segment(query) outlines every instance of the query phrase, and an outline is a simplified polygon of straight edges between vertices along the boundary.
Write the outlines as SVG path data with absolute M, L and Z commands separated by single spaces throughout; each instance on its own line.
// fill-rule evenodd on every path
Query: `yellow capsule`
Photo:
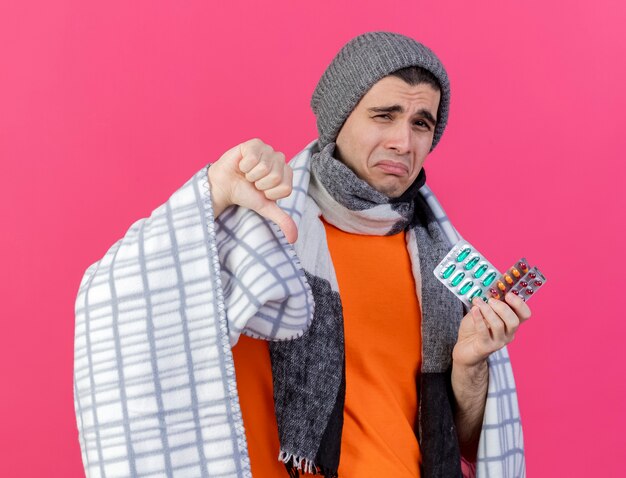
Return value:
M 506 289 L 506 287 L 503 282 L 499 281 L 497 283 L 498 288 L 503 291 L 507 290 Z
M 506 282 L 511 285 L 513 284 L 513 279 L 507 274 L 505 274 L 504 277 Z
M 512 274 L 517 278 L 521 277 L 520 276 L 520 272 L 517 269 L 513 267 L 511 270 Z

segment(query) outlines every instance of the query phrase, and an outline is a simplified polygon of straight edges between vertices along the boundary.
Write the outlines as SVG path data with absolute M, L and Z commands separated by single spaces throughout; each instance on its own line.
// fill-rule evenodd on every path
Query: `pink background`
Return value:
M 502 270 L 523 254 L 542 269 L 550 281 L 531 304 L 534 314 L 511 346 L 524 426 L 529 477 L 623 476 L 626 382 L 623 373 L 626 323 L 617 306 L 625 290 L 624 208 L 625 148 L 626 74 L 625 3 L 620 0 L 553 2 L 533 0 L 523 2 L 327 1 L 225 2 L 158 2 L 4 1 L 0 5 L 0 185 L 2 326 L 0 336 L 0 477 L 83 476 L 72 399 L 73 305 L 81 275 L 137 219 L 147 215 L 204 164 L 243 140 L 258 136 L 291 157 L 316 135 L 309 99 L 318 78 L 337 50 L 353 36 L 368 30 L 391 30 L 414 36 L 436 51 L 447 67 L 453 87 L 450 123 L 441 143 L 426 163 L 430 181 L 459 230 Z

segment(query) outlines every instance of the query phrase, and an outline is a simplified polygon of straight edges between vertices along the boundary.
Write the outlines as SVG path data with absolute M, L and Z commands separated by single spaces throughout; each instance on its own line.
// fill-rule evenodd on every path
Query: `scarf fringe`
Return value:
M 313 461 L 305 457 L 296 456 L 295 454 L 290 453 L 281 450 L 279 454 L 278 460 L 296 469 L 301 472 L 305 473 L 316 474 L 317 468 Z
M 299 478 L 299 472 L 322 476 L 325 478 L 338 478 L 337 470 L 335 471 L 317 466 L 313 461 L 305 457 L 297 456 L 294 454 L 281 450 L 279 454 L 278 460 L 282 462 L 286 465 L 290 478 Z

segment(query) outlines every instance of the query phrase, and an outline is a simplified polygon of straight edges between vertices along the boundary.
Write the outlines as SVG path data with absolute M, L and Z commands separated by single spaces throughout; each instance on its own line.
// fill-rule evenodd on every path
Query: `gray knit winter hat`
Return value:
M 352 39 L 341 49 L 324 72 L 315 89 L 311 101 L 311 106 L 317 118 L 320 150 L 329 143 L 334 142 L 345 121 L 359 101 L 376 82 L 397 70 L 412 66 L 419 66 L 431 72 L 438 81 L 441 91 L 441 96 L 438 112 L 438 117 L 431 150 L 435 147 L 442 135 L 446 125 L 449 111 L 450 91 L 448 76 L 440 60 L 430 49 L 411 38 L 400 34 L 389 32 L 368 32 Z

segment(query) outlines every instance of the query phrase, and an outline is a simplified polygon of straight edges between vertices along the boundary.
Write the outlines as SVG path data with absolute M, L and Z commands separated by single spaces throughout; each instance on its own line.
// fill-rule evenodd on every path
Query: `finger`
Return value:
M 261 153 L 258 157 L 257 163 L 252 169 L 245 173 L 245 177 L 249 182 L 253 183 L 268 175 L 272 171 L 272 166 L 271 161 L 268 160 L 268 157 Z
M 275 160 L 271 167 L 271 171 L 266 175 L 254 182 L 255 186 L 258 190 L 263 191 L 273 188 L 279 185 L 283 180 L 283 171 L 286 166 L 284 162 L 278 162 L 281 160 Z M 252 174 L 253 170 L 248 174 Z
M 249 153 L 245 156 L 243 156 L 239 162 L 239 168 L 242 173 L 246 174 L 252 170 L 259 162 L 259 155 L 255 153 Z
M 506 303 L 500 300 L 490 300 L 489 304 L 491 307 L 505 324 L 506 334 L 510 336 L 514 335 L 518 328 L 521 322 L 515 311 Z
M 262 216 L 277 224 L 284 234 L 288 242 L 293 244 L 297 240 L 298 234 L 297 227 L 293 219 L 274 202 L 272 201 L 267 201 L 253 209 Z
M 239 144 L 231 148 L 222 155 L 218 161 L 219 162 L 224 161 L 230 164 L 232 163 L 237 164 L 241 161 L 242 157 L 242 152 L 241 147 L 243 146 Z
M 271 147 L 267 145 L 258 139 L 252 139 L 238 146 L 241 159 L 239 162 L 239 169 L 245 174 L 251 171 L 254 167 L 258 165 L 264 153 L 268 150 L 273 151 Z
M 510 292 L 505 295 L 505 300 L 510 306 L 513 310 L 519 319 L 520 323 L 522 323 L 527 320 L 531 317 L 531 311 L 529 307 L 525 301 L 522 298 Z
M 293 170 L 289 165 L 285 165 L 283 169 L 283 176 L 282 180 L 280 184 L 274 187 L 268 189 L 264 191 L 266 197 L 271 200 L 276 200 L 287 197 L 291 194 L 293 186 Z
M 470 312 L 471 312 L 472 319 L 475 326 L 477 332 L 481 338 L 486 340 L 490 339 L 490 334 L 489 327 L 487 323 L 484 319 L 480 310 L 478 307 L 472 307 Z
M 266 198 L 273 201 L 287 197 L 291 194 L 292 190 L 291 185 L 282 182 L 279 186 L 269 189 L 263 192 Z
M 506 343 L 512 341 L 520 324 L 519 319 L 513 310 L 505 303 L 499 300 L 490 299 L 488 304 L 492 309 L 497 317 L 504 325 L 504 338 Z
M 482 315 L 487 323 L 494 340 L 505 342 L 506 334 L 505 324 L 491 306 L 486 303 L 481 299 L 475 298 L 473 304 L 479 308 Z M 490 299 L 489 302 L 490 303 L 495 299 Z

